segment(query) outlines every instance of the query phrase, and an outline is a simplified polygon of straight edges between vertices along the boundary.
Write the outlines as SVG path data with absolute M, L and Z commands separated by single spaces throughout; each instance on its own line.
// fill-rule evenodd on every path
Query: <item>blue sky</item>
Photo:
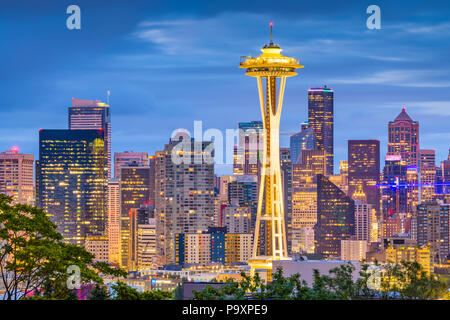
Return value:
M 181 128 L 192 130 L 194 120 L 203 120 L 203 128 L 234 129 L 240 121 L 260 120 L 256 81 L 246 76 L 238 67 L 240 55 L 259 55 L 259 49 L 269 41 L 268 22 L 274 21 L 274 40 L 284 49 L 283 53 L 300 59 L 305 68 L 287 82 L 281 125 L 281 131 L 285 133 L 298 131 L 301 123 L 307 119 L 307 88 L 325 84 L 335 90 L 335 161 L 347 159 L 347 139 L 380 139 L 383 157 L 386 150 L 387 122 L 394 119 L 404 105 L 412 118 L 420 122 L 420 144 L 422 148 L 436 149 L 438 161 L 446 159 L 450 145 L 450 4 L 446 1 L 275 1 L 74 1 L 45 1 L 1 0 L 0 5 L 0 120 L 0 151 L 17 144 L 22 152 L 38 154 L 38 129 L 67 128 L 67 110 L 72 97 L 105 100 L 107 89 L 111 89 L 112 137 L 113 151 L 133 150 L 153 152 L 162 149 L 174 129 Z M 66 7 L 75 3 L 81 7 L 81 30 L 67 30 L 66 25 Z M 367 30 L 366 25 L 366 7 L 375 3 L 381 7 L 381 30 Z M 229 167 L 217 167 L 218 173 L 230 173 Z M 288 137 L 283 136 L 281 144 L 287 147 Z

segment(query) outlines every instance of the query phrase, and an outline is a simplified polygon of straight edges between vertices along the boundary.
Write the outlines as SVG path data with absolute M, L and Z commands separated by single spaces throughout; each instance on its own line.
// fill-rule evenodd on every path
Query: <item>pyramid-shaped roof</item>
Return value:
M 400 121 L 404 121 L 413 122 L 413 121 L 410 116 L 406 113 L 406 108 L 404 107 L 402 107 L 402 110 L 400 114 L 395 118 L 394 122 Z

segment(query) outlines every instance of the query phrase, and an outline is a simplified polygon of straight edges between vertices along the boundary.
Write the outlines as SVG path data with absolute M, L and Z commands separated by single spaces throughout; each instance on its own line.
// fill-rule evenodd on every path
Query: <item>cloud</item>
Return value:
M 393 70 L 377 72 L 370 75 L 362 76 L 354 76 L 350 78 L 338 79 L 330 79 L 329 83 L 346 84 L 375 84 L 409 87 L 424 87 L 433 88 L 450 87 L 450 81 L 440 79 L 441 76 L 445 76 L 446 72 L 435 70 L 413 70 L 407 69 L 405 70 Z

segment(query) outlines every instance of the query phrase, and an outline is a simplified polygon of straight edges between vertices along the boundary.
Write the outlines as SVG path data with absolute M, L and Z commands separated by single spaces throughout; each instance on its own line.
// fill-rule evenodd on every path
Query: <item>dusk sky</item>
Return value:
M 215 1 L 46 1 L 0 0 L 0 152 L 17 145 L 22 153 L 38 154 L 38 129 L 67 129 L 67 109 L 71 104 L 71 98 L 106 100 L 107 90 L 111 89 L 112 151 L 145 151 L 152 153 L 163 148 L 176 128 L 192 130 L 194 120 L 203 120 L 203 130 L 235 128 L 242 121 L 261 120 L 255 79 L 246 76 L 238 67 L 241 55 L 258 55 L 262 46 L 269 42 L 269 22 L 274 21 L 274 42 L 281 46 L 285 55 L 298 58 L 305 68 L 299 70 L 299 75 L 287 80 L 281 125 L 281 133 L 299 132 L 301 122 L 307 121 L 307 88 L 326 85 L 334 90 L 334 109 L 335 165 L 347 158 L 347 139 L 380 139 L 383 160 L 387 147 L 387 123 L 395 118 L 405 105 L 409 115 L 420 123 L 420 146 L 424 149 L 436 149 L 437 161 L 446 160 L 450 144 L 450 1 L 326 1 Z M 81 7 L 81 30 L 67 30 L 66 25 L 66 9 L 71 3 Z M 367 8 L 371 3 L 381 7 L 381 30 L 370 30 L 366 28 Z M 229 167 L 216 167 L 218 173 L 232 173 Z M 283 135 L 281 145 L 288 146 L 288 135 Z

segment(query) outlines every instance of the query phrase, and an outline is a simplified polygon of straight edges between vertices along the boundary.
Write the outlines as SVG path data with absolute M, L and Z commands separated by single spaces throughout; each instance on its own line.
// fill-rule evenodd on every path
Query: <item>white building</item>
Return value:
M 341 259 L 347 261 L 361 261 L 362 259 L 366 259 L 367 247 L 367 241 L 361 240 L 341 240 Z

